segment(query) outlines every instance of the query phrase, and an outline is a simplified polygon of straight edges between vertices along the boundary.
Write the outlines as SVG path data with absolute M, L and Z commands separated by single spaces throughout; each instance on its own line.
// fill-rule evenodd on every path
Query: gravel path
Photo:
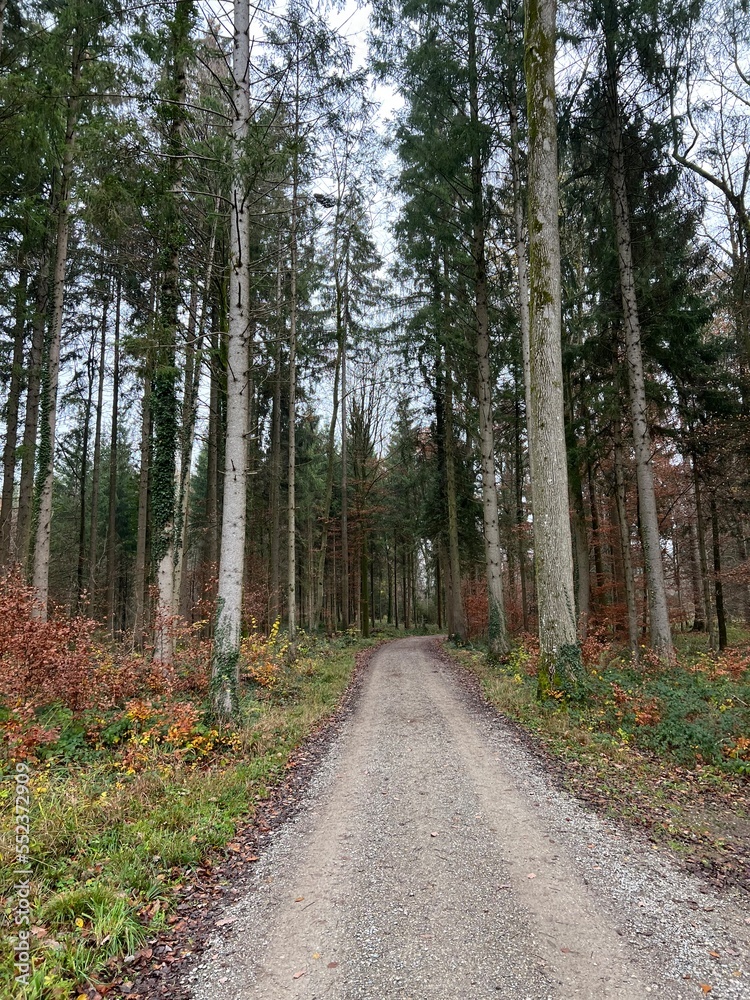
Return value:
M 739 894 L 714 892 L 677 868 L 647 843 L 583 810 L 572 798 L 554 789 L 540 766 L 502 721 L 477 708 L 449 668 L 435 655 L 431 639 L 413 638 L 390 643 L 374 656 L 356 708 L 314 779 L 308 800 L 295 820 L 284 827 L 255 868 L 253 890 L 219 915 L 223 926 L 185 980 L 194 998 L 341 1000 L 457 1000 L 502 997 L 533 1000 L 578 998 L 632 1000 L 654 994 L 672 1000 L 709 995 L 716 1000 L 750 998 L 749 911 Z

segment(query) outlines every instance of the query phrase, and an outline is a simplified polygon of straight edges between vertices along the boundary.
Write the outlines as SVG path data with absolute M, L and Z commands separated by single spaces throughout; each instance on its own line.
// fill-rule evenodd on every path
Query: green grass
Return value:
M 167 741 L 138 749 L 136 724 L 124 725 L 121 712 L 100 722 L 97 740 L 87 739 L 86 721 L 61 708 L 49 708 L 44 723 L 61 725 L 58 741 L 39 748 L 40 759 L 33 765 L 31 831 L 34 973 L 24 996 L 32 1000 L 50 1000 L 72 996 L 84 983 L 107 980 L 107 962 L 137 952 L 147 938 L 163 926 L 172 898 L 187 869 L 196 866 L 212 851 L 224 847 L 252 815 L 256 805 L 283 778 L 290 756 L 311 731 L 335 709 L 350 679 L 357 652 L 367 643 L 311 640 L 296 663 L 282 672 L 272 690 L 249 689 L 242 700 L 242 724 L 213 737 L 208 720 L 197 727 L 207 734 L 199 751 L 177 752 Z M 5 795 L 0 828 L 0 898 L 7 918 L 12 914 L 14 888 L 11 795 Z M 17 995 L 12 958 L 12 943 L 7 922 L 0 938 L 0 997 Z M 140 755 L 132 773 L 122 766 L 122 748 L 130 740 Z M 6 778 L 14 764 L 5 762 Z

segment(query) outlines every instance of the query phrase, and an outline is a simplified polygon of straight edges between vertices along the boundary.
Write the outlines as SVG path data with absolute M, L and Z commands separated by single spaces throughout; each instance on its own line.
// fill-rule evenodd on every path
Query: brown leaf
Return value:
M 215 927 L 222 927 L 230 925 L 235 922 L 236 918 L 234 917 L 228 917 L 220 920 L 216 922 Z
M 721 957 L 719 952 L 715 951 L 710 951 L 709 954 L 712 958 L 718 959 Z
M 338 967 L 339 963 L 337 961 L 333 961 L 328 963 L 327 968 L 332 969 L 334 969 Z
M 294 902 L 300 902 L 304 901 L 305 897 L 304 896 L 300 896 L 300 897 L 295 898 Z
M 306 974 L 306 970 L 300 970 L 293 975 L 293 980 L 298 980 Z
M 702 983 L 700 985 L 702 990 L 704 994 L 709 994 L 712 990 L 712 986 L 708 984 Z

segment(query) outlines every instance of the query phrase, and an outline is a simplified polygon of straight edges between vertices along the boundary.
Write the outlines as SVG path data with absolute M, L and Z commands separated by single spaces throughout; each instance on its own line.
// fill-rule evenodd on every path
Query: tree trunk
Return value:
M 35 456 L 41 395 L 41 380 L 46 326 L 48 317 L 49 275 L 49 250 L 45 239 L 45 245 L 37 274 L 35 311 L 32 326 L 32 343 L 30 352 L 19 493 L 19 504 L 16 535 L 16 560 L 27 572 L 29 567 L 32 519 Z
M 184 137 L 186 118 L 186 75 L 187 53 L 195 6 L 194 0 L 175 4 L 173 19 L 170 25 L 170 44 L 169 59 L 173 72 L 171 100 L 166 102 L 171 116 L 166 147 L 169 190 L 165 204 L 163 266 L 160 302 L 160 327 L 152 387 L 151 409 L 154 431 L 154 447 L 151 484 L 152 550 L 156 567 L 157 605 L 154 637 L 155 659 L 165 664 L 171 664 L 174 656 L 174 611 L 177 522 L 176 459 L 178 431 L 176 351 L 180 304 L 180 272 L 183 225 L 181 217 L 183 197 Z
M 701 575 L 701 569 L 698 536 L 695 522 L 692 518 L 687 526 L 688 534 L 688 546 L 690 568 L 691 588 L 694 612 L 692 630 L 702 632 L 706 630 L 706 613 L 704 605 L 703 586 Z
M 461 591 L 461 571 L 459 541 L 455 451 L 456 447 L 453 426 L 453 404 L 452 375 L 449 362 L 446 362 L 444 405 L 444 438 L 445 470 L 448 534 L 448 555 L 450 618 L 452 625 L 452 633 L 459 642 L 466 638 L 466 623 Z
M 231 200 L 230 246 L 229 323 L 227 359 L 227 412 L 221 542 L 212 682 L 212 701 L 215 713 L 226 718 L 236 713 L 238 704 L 239 661 L 246 520 L 246 490 L 249 375 L 249 320 L 250 298 L 249 275 L 249 237 L 245 187 L 243 173 L 244 147 L 250 115 L 250 83 L 249 0 L 234 0 L 234 41 L 233 56 L 234 116 L 232 126 L 232 156 L 233 170 Z
M 211 599 L 215 599 L 219 557 L 219 508 L 218 485 L 220 409 L 219 393 L 220 389 L 219 356 L 219 318 L 218 313 L 214 318 L 211 334 L 211 353 L 208 432 L 206 514 L 207 527 L 205 551 L 205 557 L 211 576 L 211 585 L 209 589 Z
M 281 399 L 282 359 L 281 346 L 285 325 L 283 319 L 282 272 L 282 259 L 281 236 L 279 234 L 277 257 L 277 273 L 276 306 L 278 324 L 274 354 L 275 363 L 272 417 L 270 469 L 270 520 L 271 526 L 270 549 L 270 618 L 273 623 L 281 616 L 280 583 L 280 486 L 281 464 Z
M 82 432 L 79 483 L 79 520 L 77 574 L 74 607 L 77 612 L 82 602 L 85 585 L 84 580 L 86 560 L 86 495 L 90 425 L 93 402 L 94 367 L 94 356 L 96 345 L 95 337 L 92 337 L 87 360 L 87 391 Z
M 703 585 L 703 594 L 710 648 L 717 649 L 717 642 L 716 625 L 713 612 L 708 564 L 705 520 L 701 487 L 696 457 L 693 453 L 692 457 L 693 475 L 693 482 L 696 510 L 696 528 L 700 566 Z
M 108 629 L 113 638 L 115 633 L 115 621 L 117 586 L 117 485 L 118 463 L 118 433 L 120 378 L 120 333 L 121 311 L 121 284 L 118 278 L 116 294 L 116 310 L 115 314 L 112 407 L 110 443 L 109 490 L 108 499 L 107 573 L 107 597 L 106 608 Z
M 342 581 L 342 630 L 346 631 L 349 626 L 349 563 L 348 540 L 348 490 L 347 419 L 347 396 L 346 343 L 344 338 L 341 356 L 341 434 L 342 438 L 341 449 L 342 474 L 341 479 L 341 511 Z
M 102 307 L 101 333 L 98 371 L 98 382 L 94 440 L 94 452 L 92 464 L 92 482 L 91 509 L 89 531 L 89 577 L 88 581 L 89 599 L 89 607 L 94 610 L 96 603 L 97 557 L 98 543 L 98 511 L 100 488 L 101 460 L 101 434 L 103 410 L 108 308 L 109 310 L 109 289 Z
M 540 640 L 539 697 L 545 697 L 552 689 L 575 691 L 581 667 L 576 631 L 572 547 L 568 509 L 568 490 L 564 424 L 561 343 L 561 289 L 558 220 L 558 176 L 554 73 L 556 20 L 556 0 L 530 0 L 526 8 L 525 39 L 525 62 L 529 132 L 528 188 L 530 316 L 530 410 L 528 418 L 532 480 L 535 562 Z
M 317 627 L 322 607 L 325 565 L 329 528 L 328 523 L 332 501 L 334 474 L 335 448 L 335 431 L 338 419 L 339 399 L 339 382 L 345 348 L 346 326 L 340 284 L 337 271 L 336 278 L 336 304 L 337 350 L 334 378 L 332 412 L 327 441 L 327 465 L 326 484 L 323 510 L 321 518 L 322 524 L 321 548 L 318 557 L 316 592 L 316 600 L 313 627 Z
M 639 633 L 637 607 L 631 554 L 630 531 L 627 515 L 623 449 L 620 419 L 618 414 L 613 423 L 614 464 L 615 482 L 615 496 L 622 562 L 627 614 L 628 644 L 635 661 L 639 658 Z
M 727 627 L 723 595 L 723 586 L 721 574 L 721 557 L 718 513 L 715 498 L 712 493 L 710 500 L 710 506 L 712 530 L 713 563 L 714 575 L 714 586 L 716 609 L 719 651 L 723 651 L 727 645 Z
M 674 658 L 660 541 L 660 535 L 653 476 L 651 438 L 649 428 L 640 328 L 634 276 L 623 142 L 620 121 L 616 63 L 614 50 L 613 27 L 605 27 L 609 126 L 610 182 L 616 233 L 618 261 L 625 332 L 625 338 L 639 505 L 641 537 L 648 594 L 651 646 L 667 660 Z
M 582 641 L 586 638 L 590 612 L 591 592 L 589 550 L 580 466 L 580 458 L 578 446 L 574 431 L 573 391 L 568 371 L 565 380 L 566 412 L 566 437 L 570 494 L 570 509 L 574 563 L 574 578 L 576 589 L 576 604 L 578 628 L 578 635 Z
M 479 420 L 484 540 L 488 601 L 488 635 L 490 654 L 497 657 L 505 655 L 509 649 L 504 603 L 495 462 L 494 427 L 492 400 L 492 378 L 489 358 L 490 344 L 484 216 L 482 153 L 479 115 L 478 60 L 474 2 L 468 1 L 468 63 L 470 118 L 472 129 L 471 182 L 472 192 L 472 250 L 474 281 Z
M 49 350 L 47 360 L 43 398 L 43 411 L 44 417 L 39 451 L 38 486 L 35 510 L 36 529 L 34 534 L 33 583 L 36 601 L 32 616 L 46 621 L 49 584 L 49 572 L 57 406 L 66 268 L 70 227 L 70 200 L 73 170 L 75 139 L 80 107 L 78 92 L 84 51 L 76 37 L 73 43 L 71 73 L 71 93 L 67 100 L 66 124 L 57 211 L 56 257 L 52 283 L 52 306 Z
M 143 388 L 141 421 L 140 464 L 138 498 L 138 514 L 136 548 L 134 594 L 134 647 L 138 650 L 142 649 L 145 629 L 147 588 L 146 583 L 148 562 L 147 553 L 150 488 L 151 444 L 151 388 L 152 370 L 151 351 L 147 355 Z
M 11 549 L 12 517 L 17 450 L 18 417 L 24 365 L 24 346 L 27 312 L 28 271 L 25 262 L 21 262 L 15 297 L 15 316 L 12 363 L 6 414 L 6 436 L 3 451 L 3 475 L 2 498 L 0 510 L 0 569 L 5 570 L 11 562 Z
M 297 337 L 298 306 L 297 297 L 297 282 L 298 252 L 297 239 L 299 170 L 298 149 L 296 141 L 299 137 L 300 119 L 300 56 L 298 48 L 296 64 L 295 109 L 294 129 L 295 143 L 292 161 L 292 193 L 290 247 L 290 312 L 289 335 L 289 391 L 288 428 L 288 501 L 287 524 L 287 598 L 288 630 L 291 655 L 295 654 L 297 623 L 296 580 L 296 441 Z

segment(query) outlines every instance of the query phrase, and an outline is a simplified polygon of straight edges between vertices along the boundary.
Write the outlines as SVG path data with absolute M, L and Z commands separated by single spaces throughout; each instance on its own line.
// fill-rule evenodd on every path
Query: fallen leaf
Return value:
M 250 856 L 245 859 L 245 860 L 249 862 L 255 862 L 259 860 L 259 856 Z
M 294 902 L 299 902 L 304 901 L 305 897 L 303 896 L 302 896 L 295 898 Z
M 297 980 L 304 976 L 306 974 L 306 970 L 300 970 L 293 975 L 293 980 Z
M 338 967 L 339 963 L 337 961 L 333 961 L 328 963 L 327 968 L 332 969 L 334 969 Z
M 712 957 L 717 959 L 721 957 L 719 952 L 715 951 L 710 951 L 709 954 Z
M 528 879 L 533 879 L 537 877 L 535 873 L 529 873 L 527 876 Z
M 704 994 L 709 994 L 712 990 L 712 986 L 708 984 L 701 983 L 700 985 L 702 990 Z
M 228 917 L 220 920 L 216 922 L 215 927 L 222 927 L 230 925 L 235 922 L 236 918 L 234 917 Z
M 47 929 L 42 926 L 32 926 L 30 929 L 30 933 L 34 936 L 38 938 L 42 938 L 48 934 Z

